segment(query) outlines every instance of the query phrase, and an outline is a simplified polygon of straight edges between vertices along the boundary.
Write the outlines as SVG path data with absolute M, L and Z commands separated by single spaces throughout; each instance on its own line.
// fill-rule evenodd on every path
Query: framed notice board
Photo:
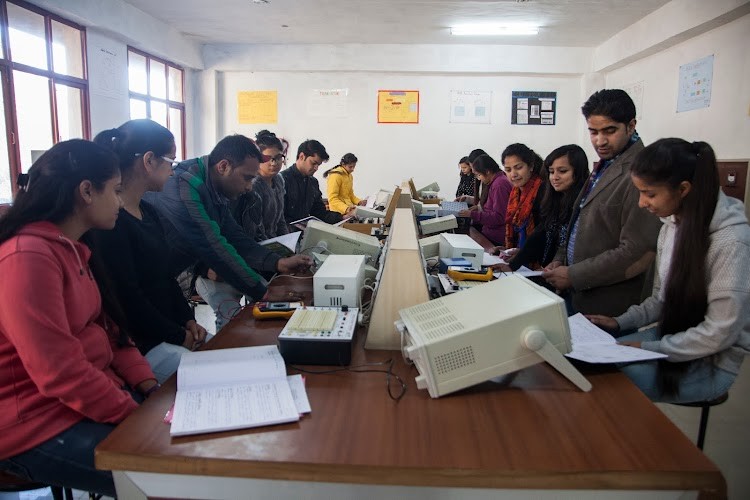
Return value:
M 419 91 L 413 90 L 378 90 L 378 99 L 377 122 L 385 124 L 417 124 L 419 121 Z
M 518 125 L 555 125 L 556 117 L 556 92 L 530 91 L 512 91 L 512 109 L 511 124 Z

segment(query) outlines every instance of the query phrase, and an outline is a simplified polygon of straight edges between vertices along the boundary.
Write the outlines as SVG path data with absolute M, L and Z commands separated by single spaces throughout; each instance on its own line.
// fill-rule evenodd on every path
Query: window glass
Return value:
M 12 61 L 43 69 L 48 69 L 44 20 L 43 16 L 11 3 L 6 3 L 8 16 L 8 34 Z
M 143 100 L 131 98 L 130 101 L 130 119 L 139 119 L 148 118 L 147 109 L 147 103 Z
M 165 127 L 167 127 L 167 105 L 164 103 L 156 101 L 150 101 L 151 110 L 151 114 L 150 118 Z
M 169 75 L 169 94 L 168 98 L 172 101 L 183 102 L 183 71 L 179 69 L 170 66 L 168 69 Z
M 182 156 L 183 147 L 182 138 L 182 110 L 177 108 L 170 107 L 169 112 L 169 130 L 173 133 L 175 140 L 177 154 L 180 159 L 184 159 Z
M 80 89 L 60 84 L 56 84 L 57 119 L 58 125 L 59 140 L 62 141 L 74 138 L 83 138 L 82 94 Z
M 149 94 L 153 97 L 166 100 L 167 92 L 166 69 L 164 64 L 157 61 L 151 60 L 150 63 L 150 72 L 149 70 L 150 85 Z
M 21 171 L 26 172 L 33 162 L 45 151 L 53 145 L 50 99 L 50 82 L 48 78 L 18 71 L 13 72 L 15 95 L 15 103 L 18 127 L 17 138 L 21 162 Z
M 129 86 L 130 91 L 144 94 L 148 94 L 147 85 L 146 57 L 131 51 L 128 54 L 128 64 Z
M 53 70 L 57 73 L 83 78 L 84 74 L 83 69 L 83 60 L 81 40 L 81 30 L 56 21 L 52 19 L 52 38 Z

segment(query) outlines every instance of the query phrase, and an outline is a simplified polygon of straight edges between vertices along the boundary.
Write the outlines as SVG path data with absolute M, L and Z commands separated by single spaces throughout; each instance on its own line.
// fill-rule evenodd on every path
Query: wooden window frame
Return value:
M 2 49 L 0 53 L 0 72 L 3 82 L 3 97 L 5 101 L 5 115 L 6 129 L 6 139 L 8 147 L 10 173 L 14 197 L 17 191 L 17 177 L 22 168 L 20 151 L 17 139 L 18 127 L 13 72 L 17 71 L 48 78 L 52 139 L 53 145 L 60 141 L 57 104 L 55 88 L 57 84 L 78 88 L 81 92 L 81 113 L 83 139 L 90 139 L 91 131 L 87 51 L 85 27 L 22 0 L 0 0 L 0 36 L 2 40 Z M 7 8 L 8 3 L 12 4 L 42 16 L 44 20 L 47 63 L 48 69 L 41 69 L 12 61 Z M 81 78 L 54 72 L 52 21 L 60 23 L 78 30 L 81 38 L 81 57 L 83 74 Z
M 176 151 L 178 159 L 184 159 L 186 154 L 186 133 L 185 126 L 186 122 L 185 103 L 185 71 L 183 67 L 171 62 L 130 46 L 128 46 L 128 72 L 130 67 L 130 54 L 134 53 L 142 57 L 146 58 L 146 94 L 132 91 L 128 85 L 128 103 L 132 99 L 138 99 L 146 102 L 147 117 L 151 119 L 151 105 L 152 101 L 162 103 L 167 106 L 167 128 L 170 128 L 170 117 L 169 110 L 173 108 L 181 110 L 181 139 L 182 151 Z M 151 60 L 165 65 L 165 74 L 167 85 L 167 91 L 166 98 L 159 98 L 151 96 Z M 182 102 L 170 100 L 169 91 L 169 68 L 177 69 L 182 74 L 181 83 L 181 88 Z

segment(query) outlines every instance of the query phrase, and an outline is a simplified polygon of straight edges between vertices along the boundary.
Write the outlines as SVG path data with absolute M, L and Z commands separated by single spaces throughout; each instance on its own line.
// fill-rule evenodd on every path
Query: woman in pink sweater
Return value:
M 29 480 L 115 496 L 111 473 L 94 468 L 94 448 L 112 429 L 138 406 L 136 399 L 149 394 L 158 386 L 147 362 L 129 340 L 102 311 L 102 298 L 88 265 L 90 250 L 78 240 L 91 228 L 110 229 L 114 226 L 121 204 L 119 196 L 120 172 L 114 154 L 88 141 L 72 140 L 57 144 L 36 161 L 27 175 L 19 176 L 19 192 L 14 205 L 0 221 L 0 390 L 0 468 Z

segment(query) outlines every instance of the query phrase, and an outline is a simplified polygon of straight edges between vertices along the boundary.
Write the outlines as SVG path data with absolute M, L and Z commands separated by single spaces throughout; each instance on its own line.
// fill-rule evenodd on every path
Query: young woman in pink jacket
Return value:
M 138 407 L 136 400 L 151 393 L 158 385 L 147 362 L 131 342 L 102 311 L 102 297 L 88 265 L 91 250 L 78 240 L 91 228 L 112 229 L 122 203 L 119 196 L 120 174 L 115 154 L 85 140 L 70 140 L 55 145 L 34 163 L 27 174 L 19 177 L 19 191 L 15 203 L 0 221 L 0 387 L 0 469 L 33 481 L 115 496 L 111 473 L 94 468 L 94 448 L 121 421 Z

